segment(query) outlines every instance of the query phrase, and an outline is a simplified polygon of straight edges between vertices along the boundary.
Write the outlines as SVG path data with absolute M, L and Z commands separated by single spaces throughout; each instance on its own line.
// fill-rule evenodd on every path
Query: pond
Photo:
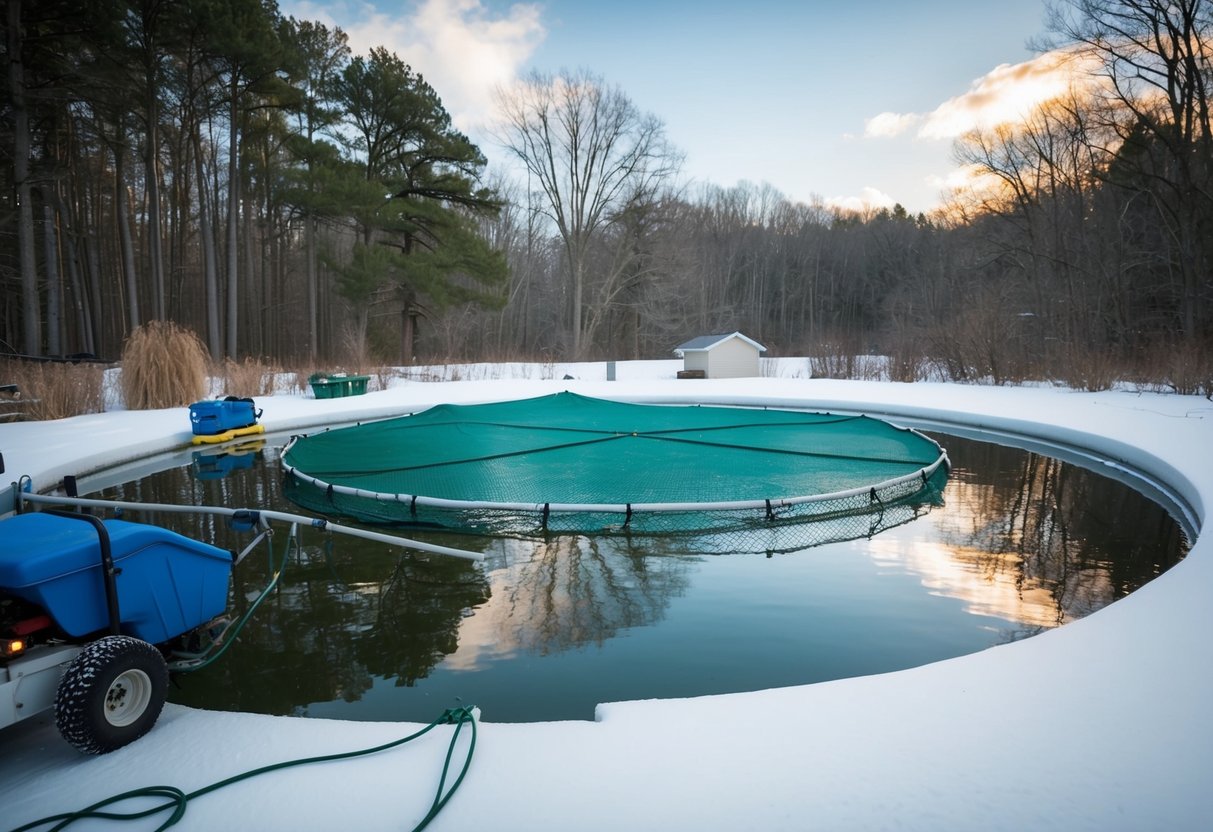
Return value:
M 454 705 L 477 705 L 488 722 L 592 719 L 597 702 L 738 692 L 893 671 L 979 651 L 1079 619 L 1135 590 L 1181 560 L 1189 544 L 1167 509 L 1119 481 L 1042 454 L 949 435 L 932 434 L 947 450 L 954 466 L 941 504 L 871 537 L 786 552 L 702 554 L 681 538 L 554 536 L 546 540 L 405 532 L 409 536 L 486 553 L 482 564 L 406 552 L 376 543 L 306 530 L 277 587 L 222 659 L 199 672 L 179 675 L 169 700 L 202 708 L 363 720 L 428 721 Z M 126 500 L 297 509 L 283 498 L 277 448 L 256 441 L 238 453 L 198 452 L 193 461 L 106 488 L 101 496 Z M 270 579 L 271 553 L 259 548 L 234 571 L 230 612 L 241 614 Z M 171 515 L 153 519 L 195 537 L 237 550 L 249 540 L 214 518 Z M 285 535 L 279 534 L 272 557 L 282 556 Z

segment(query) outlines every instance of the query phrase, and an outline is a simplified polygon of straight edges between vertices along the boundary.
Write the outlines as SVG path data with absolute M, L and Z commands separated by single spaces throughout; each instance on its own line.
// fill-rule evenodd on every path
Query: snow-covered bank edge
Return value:
M 596 723 L 484 724 L 472 774 L 431 829 L 714 829 L 753 828 L 1076 829 L 1203 829 L 1213 815 L 1213 645 L 1213 542 L 1199 537 L 1186 560 L 1146 588 L 1090 617 L 1033 639 L 905 672 L 811 686 L 697 699 L 603 704 Z M 1168 483 L 1204 522 L 1213 492 L 1213 408 L 1205 399 L 1164 395 L 768 378 L 685 382 L 656 378 L 614 382 L 502 380 L 401 385 L 386 392 L 336 401 L 277 396 L 259 401 L 269 431 L 303 431 L 328 421 L 379 418 L 445 401 L 480 401 L 563 391 L 638 401 L 695 401 L 844 410 L 981 426 L 1092 449 Z M 129 788 L 163 781 L 190 789 L 264 762 L 381 742 L 404 733 L 408 726 L 275 718 L 170 708 L 150 736 L 106 758 L 78 758 L 44 724 L 6 736 L 0 762 L 0 803 L 13 823 L 68 808 Z M 274 783 L 241 785 L 192 808 L 181 828 L 397 828 L 418 817 L 429 799 L 441 761 L 421 749 L 328 769 L 277 775 Z M 12 475 L 29 472 L 41 489 L 60 477 L 188 443 L 188 419 L 167 410 L 156 414 L 105 414 L 43 425 L 0 425 L 0 446 Z M 335 779 L 345 799 L 332 799 Z M 86 442 L 107 444 L 81 453 Z

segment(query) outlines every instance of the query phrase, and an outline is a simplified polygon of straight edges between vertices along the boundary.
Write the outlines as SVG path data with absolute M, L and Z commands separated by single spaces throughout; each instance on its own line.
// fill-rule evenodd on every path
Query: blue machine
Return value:
M 84 753 L 108 753 L 131 743 L 152 728 L 166 700 L 170 671 L 202 668 L 234 643 L 242 621 L 275 588 L 279 570 L 239 622 L 223 620 L 233 566 L 269 535 L 271 518 L 292 524 L 288 546 L 293 545 L 298 524 L 475 560 L 479 554 L 274 511 L 197 506 L 180 510 L 228 517 L 233 528 L 256 533 L 251 543 L 238 555 L 157 526 L 56 509 L 24 511 L 25 502 L 96 508 L 166 510 L 164 506 L 77 498 L 75 478 L 64 478 L 65 498 L 33 494 L 28 476 L 0 491 L 0 552 L 0 730 L 53 708 L 56 726 L 64 739 Z M 202 424 L 212 415 L 221 440 L 231 430 L 260 431 L 259 425 L 231 429 L 230 425 L 256 417 L 250 400 L 196 404 Z M 23 513 L 4 516 L 14 508 Z
M 156 526 L 59 510 L 16 514 L 0 522 L 0 729 L 54 706 L 58 731 L 67 741 L 86 753 L 107 753 L 140 737 L 154 725 L 166 698 L 169 672 L 165 656 L 176 638 L 201 630 L 225 611 L 234 555 Z
M 221 400 L 195 402 L 189 406 L 193 435 L 206 436 L 221 434 L 231 430 L 246 428 L 256 424 L 259 415 L 251 398 L 228 397 Z
M 113 569 L 120 631 L 156 645 L 207 623 L 225 610 L 233 558 L 230 552 L 152 525 L 116 520 L 100 521 L 107 535 Z M 79 638 L 105 629 L 111 625 L 102 553 L 103 540 L 93 524 L 47 511 L 16 515 L 0 522 L 4 545 L 0 555 L 0 589 L 43 608 L 68 636 Z

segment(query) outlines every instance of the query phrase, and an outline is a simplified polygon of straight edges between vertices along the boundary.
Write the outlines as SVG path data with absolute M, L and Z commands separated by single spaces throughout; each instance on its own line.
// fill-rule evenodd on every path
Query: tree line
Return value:
M 146 320 L 176 320 L 200 333 L 214 358 L 247 355 L 315 357 L 364 343 L 371 316 L 391 305 L 407 342 L 425 297 L 440 304 L 495 297 L 492 289 L 506 279 L 505 257 L 479 233 L 479 217 L 500 209 L 493 192 L 479 184 L 486 161 L 478 148 L 453 127 L 437 93 L 410 66 L 384 48 L 353 56 L 342 31 L 280 15 L 271 0 L 7 0 L 7 176 L 3 260 L 4 340 L 10 349 L 31 355 L 79 353 L 115 355 L 126 335 Z
M 483 152 L 453 126 L 437 92 L 401 58 L 382 48 L 354 56 L 341 30 L 281 16 L 272 0 L 7 0 L 4 203 L 0 254 L 1 348 L 26 354 L 117 353 L 124 338 L 144 320 L 171 319 L 200 333 L 215 358 L 254 355 L 290 362 L 638 358 L 665 357 L 683 339 L 710 332 L 742 330 L 779 354 L 887 355 L 893 376 L 909 380 L 937 372 L 955 379 L 1053 377 L 1093 388 L 1129 371 L 1210 387 L 1213 318 L 1213 150 L 1209 119 L 1211 6 L 1209 0 L 1066 0 L 1053 8 L 1046 47 L 1095 67 L 1100 83 L 1079 85 L 1015 123 L 971 132 L 956 143 L 955 154 L 980 184 L 957 192 L 928 217 L 896 207 L 857 213 L 790 200 L 769 184 L 686 185 L 659 117 L 640 112 L 623 91 L 588 71 L 533 74 L 499 93 L 495 138 L 516 167 L 489 173 Z

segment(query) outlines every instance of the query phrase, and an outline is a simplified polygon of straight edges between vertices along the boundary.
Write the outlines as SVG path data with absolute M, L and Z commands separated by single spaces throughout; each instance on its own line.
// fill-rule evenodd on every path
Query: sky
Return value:
M 495 163 L 506 158 L 486 131 L 493 120 L 493 90 L 529 73 L 586 69 L 619 88 L 643 110 L 663 120 L 670 140 L 685 156 L 683 172 L 688 181 L 730 187 L 744 181 L 770 184 L 793 200 L 859 208 L 900 203 L 912 212 L 932 210 L 959 173 L 951 152 L 954 138 L 970 128 L 1014 118 L 1034 102 L 1065 91 L 1065 78 L 1051 55 L 1040 56 L 1028 44 L 1045 34 L 1046 0 L 1004 0 L 994 3 L 965 0 L 835 0 L 831 2 L 772 0 L 648 0 L 512 2 L 495 0 L 279 0 L 282 13 L 342 27 L 357 54 L 385 45 L 423 75 L 438 92 L 455 121 Z
M 741 694 L 600 704 L 594 721 L 504 723 L 483 712 L 473 761 L 463 785 L 429 827 L 430 832 L 580 830 L 867 830 L 1127 832 L 1144 829 L 1207 832 L 1213 811 L 1213 721 L 1208 704 L 1213 700 L 1213 538 L 1197 536 L 1187 557 L 1156 580 L 1078 622 L 976 653 L 899 672 Z M 519 398 L 570 389 L 582 394 L 644 402 L 762 405 L 853 412 L 981 427 L 1011 445 L 1026 441 L 1090 449 L 1092 467 L 1140 471 L 1173 488 L 1202 522 L 1213 500 L 1213 404 L 1203 398 L 1124 389 L 1089 393 L 1060 388 L 845 381 L 787 375 L 678 382 L 673 378 L 680 361 L 620 362 L 618 381 L 605 381 L 605 364 L 460 367 L 460 382 L 395 382 L 386 390 L 334 400 L 288 393 L 257 398 L 269 437 L 418 410 L 431 404 Z M 58 737 L 49 711 L 0 732 L 0 816 L 5 828 L 141 787 L 163 784 L 190 792 L 261 765 L 377 746 L 407 735 L 419 726 L 398 722 L 355 722 L 202 710 L 169 704 L 147 736 L 107 756 L 83 756 Z M 446 725 L 414 743 L 367 757 L 276 771 L 190 801 L 179 829 L 407 830 L 419 822 L 435 793 L 452 728 Z M 151 471 L 159 455 L 188 446 L 190 431 L 186 408 L 149 411 L 112 411 L 53 421 L 0 423 L 0 444 L 11 480 L 28 473 L 37 492 L 72 474 L 128 463 Z M 114 829 L 98 820 L 79 829 Z M 450 775 L 463 761 L 466 734 Z

